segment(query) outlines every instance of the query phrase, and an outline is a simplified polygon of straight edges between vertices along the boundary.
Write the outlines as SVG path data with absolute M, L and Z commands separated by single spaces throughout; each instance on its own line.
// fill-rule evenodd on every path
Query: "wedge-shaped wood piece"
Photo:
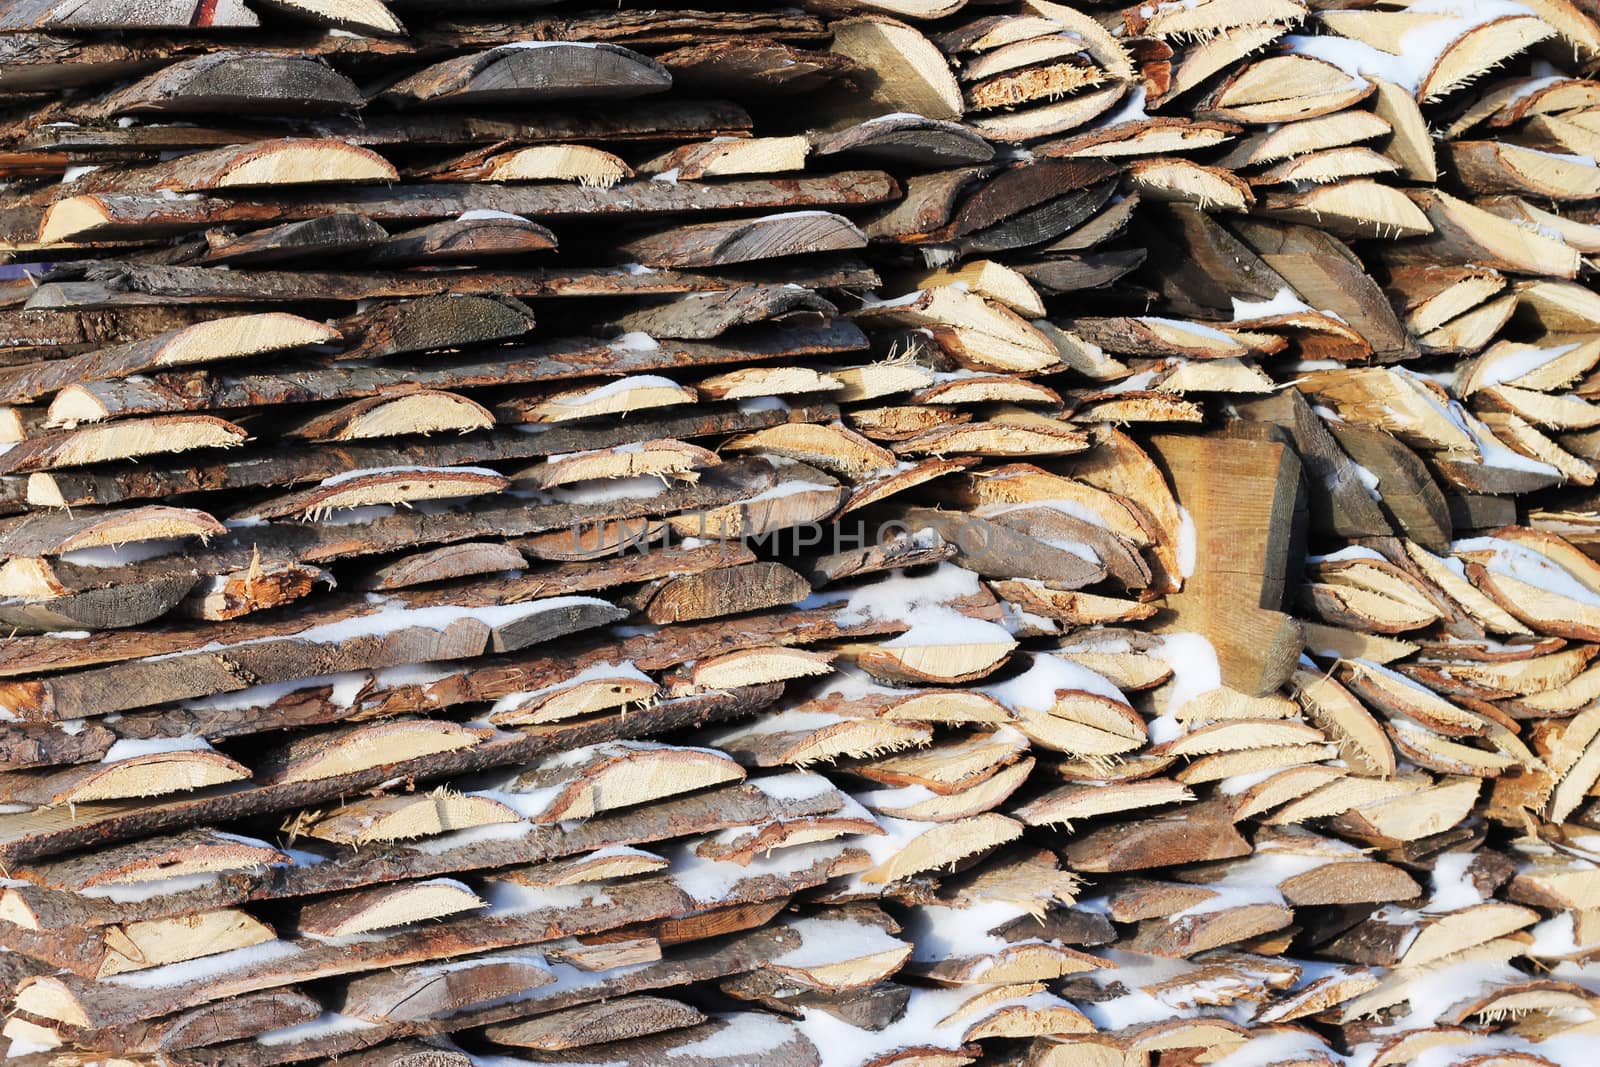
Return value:
M 616 320 L 617 325 L 630 333 L 642 333 L 652 338 L 710 340 L 735 327 L 766 321 L 789 323 L 831 317 L 836 310 L 833 304 L 802 286 L 752 285 L 714 292 L 697 293 L 629 311 Z
M 1084 820 L 1106 815 L 1189 802 L 1196 798 L 1183 784 L 1160 777 L 1140 781 L 1102 785 L 1073 784 L 1056 788 L 1013 810 L 1014 815 L 1031 826 L 1064 825 L 1070 828 L 1075 820 Z
M 398 171 L 384 157 L 369 149 L 330 138 L 282 138 L 186 154 L 169 161 L 129 171 L 93 172 L 73 188 L 80 192 L 129 192 L 167 189 L 183 192 L 219 189 L 345 183 L 393 182 L 399 179 Z
M 701 395 L 720 400 L 746 400 L 759 397 L 773 397 L 806 393 L 829 392 L 839 389 L 841 382 L 807 367 L 760 367 L 738 369 L 704 379 L 697 383 L 694 389 Z
M 1397 189 L 1369 179 L 1352 178 L 1325 185 L 1316 185 L 1284 192 L 1270 191 L 1263 193 L 1256 207 L 1256 214 L 1271 218 L 1312 225 L 1344 239 L 1412 237 L 1430 234 L 1436 229 L 1436 220 Z
M 1147 117 L 1112 123 L 1107 120 L 1089 129 L 1049 141 L 1035 149 L 1037 155 L 1066 159 L 1105 157 L 1165 156 L 1208 149 L 1229 141 L 1239 128 L 1226 122 L 1196 121 L 1178 117 Z
M 218 954 L 257 945 L 274 939 L 275 934 L 271 927 L 242 910 L 229 908 L 164 919 L 138 921 L 114 928 L 115 936 L 107 938 L 109 947 L 94 977 L 100 978 Z
M 962 117 L 963 103 L 960 89 L 944 55 L 916 29 L 890 18 L 872 15 L 834 21 L 829 50 L 878 75 L 869 91 L 840 105 L 845 114 L 858 119 L 893 113 L 908 113 L 936 120 L 957 120 Z
M 242 570 L 213 575 L 196 584 L 181 606 L 182 613 L 191 618 L 221 621 L 238 618 L 293 602 L 309 595 L 318 585 L 331 586 L 333 576 L 320 568 L 282 561 L 274 561 L 264 564 L 257 560 Z M 118 589 L 118 585 L 113 581 L 105 588 Z
M 831 673 L 831 656 L 827 653 L 795 648 L 757 647 L 728 653 L 695 663 L 690 675 L 693 686 L 712 689 L 738 687 Z
M 1130 165 L 1128 176 L 1133 188 L 1144 198 L 1162 202 L 1171 201 L 1194 204 L 1207 210 L 1242 213 L 1248 211 L 1256 200 L 1247 183 L 1226 170 L 1204 166 L 1182 159 L 1164 158 L 1149 160 L 1139 160 Z
M 1030 528 L 1029 522 L 1008 523 L 1004 513 L 994 519 L 931 508 L 915 508 L 903 512 L 903 522 L 913 530 L 935 529 L 942 539 L 957 546 L 957 560 L 964 566 L 988 578 L 1030 578 L 1050 582 L 1062 588 L 1079 588 L 1102 580 L 1110 571 L 1109 565 L 1095 552 L 1095 563 L 1051 540 L 1056 532 Z M 1055 514 L 1043 516 L 1045 521 L 1056 518 Z M 1075 527 L 1073 533 L 1083 532 Z
M 554 423 L 692 403 L 697 397 L 695 391 L 661 375 L 635 375 L 610 381 L 604 384 L 553 391 L 543 391 L 502 401 L 494 407 L 501 422 L 522 423 Z
M 1538 632 L 1589 640 L 1600 619 L 1600 574 L 1592 560 L 1557 536 L 1511 526 L 1491 537 L 1456 542 L 1451 549 L 1465 564 L 1467 578 L 1512 615 Z
M 1372 92 L 1371 84 L 1362 79 L 1351 77 L 1332 63 L 1308 56 L 1288 54 L 1258 60 L 1240 68 L 1213 91 L 1196 113 L 1202 117 L 1249 123 L 1279 123 L 1321 116 L 1342 110 L 1363 99 Z
M 535 822 L 549 823 L 591 817 L 600 812 L 640 805 L 674 795 L 742 779 L 745 772 L 734 760 L 713 751 L 642 742 L 616 742 L 561 755 L 510 777 L 493 795 L 504 797 Z
M 471 153 L 464 159 L 428 172 L 430 176 L 452 181 L 566 181 L 592 188 L 610 188 L 620 181 L 633 177 L 635 172 L 616 155 L 591 146 L 575 144 L 533 145 L 485 156 L 481 153 Z
M 994 623 L 945 612 L 921 625 L 914 623 L 908 631 L 890 640 L 876 643 L 853 643 L 839 647 L 840 656 L 879 680 L 900 683 L 963 683 L 985 677 L 998 669 L 1017 646 L 1017 641 L 1005 628 Z
M 164 796 L 249 779 L 249 769 L 203 744 L 156 742 L 122 742 L 120 748 L 114 744 L 100 762 L 45 772 L 13 772 L 0 776 L 0 793 L 10 802 L 41 807 L 140 797 Z
M 571 99 L 624 99 L 666 91 L 671 86 L 671 76 L 659 63 L 632 50 L 611 44 L 548 41 L 508 44 L 479 53 L 445 60 L 399 81 L 386 90 L 383 97 L 400 105 L 417 104 L 470 103 L 475 105 Z
M 1379 724 L 1356 698 L 1335 680 L 1321 673 L 1299 668 L 1292 677 L 1291 683 L 1308 718 L 1320 728 L 1328 738 L 1340 744 L 1341 754 L 1363 771 L 1382 777 L 1391 777 L 1396 771 L 1394 750 Z
M 1307 182 L 1325 184 L 1352 178 L 1394 173 L 1399 169 L 1396 163 L 1371 149 L 1360 146 L 1346 146 L 1312 153 L 1280 162 L 1249 178 L 1252 184 L 1266 185 Z
M 810 145 L 804 135 L 782 137 L 763 137 L 715 141 L 681 146 L 642 165 L 643 171 L 653 174 L 673 174 L 679 180 L 691 180 L 747 174 L 781 173 L 803 169 Z
M 747 765 L 759 767 L 800 766 L 847 756 L 873 755 L 927 743 L 932 737 L 932 729 L 924 724 L 847 716 L 842 714 L 796 710 L 786 710 L 765 717 L 757 726 L 744 726 L 713 734 L 710 742 Z
M 296 832 L 309 837 L 355 847 L 381 842 L 407 840 L 493 825 L 518 822 L 521 818 L 513 809 L 490 797 L 464 794 L 444 787 L 427 793 L 396 794 L 357 799 L 332 810 L 312 816 L 296 816 L 290 823 Z
M 757 218 L 691 224 L 620 244 L 619 251 L 645 265 L 658 268 L 680 268 L 711 267 L 811 253 L 843 251 L 865 247 L 867 237 L 845 217 L 824 211 L 778 213 Z
M 144 838 L 29 866 L 18 871 L 30 882 L 50 888 L 77 891 L 99 886 L 140 885 L 172 878 L 227 872 L 260 872 L 274 865 L 292 863 L 291 857 L 266 843 L 216 831 L 195 829 L 169 836 Z
M 267 114 L 343 112 L 360 108 L 366 102 L 356 85 L 318 58 L 245 51 L 220 51 L 177 61 L 112 95 L 100 105 L 111 114 L 167 113 Z
M 481 957 L 448 964 L 427 964 L 355 978 L 346 984 L 340 1014 L 370 1022 L 421 1020 L 437 1015 L 450 1014 L 470 1006 L 501 998 L 519 995 L 555 980 L 542 956 L 506 954 Z
M 1224 811 L 1213 803 L 1185 805 L 1170 812 L 1131 821 L 1121 821 L 1076 838 L 1065 849 L 1066 860 L 1073 869 L 1092 872 L 1105 872 L 1146 869 L 1213 859 L 1223 859 L 1249 854 L 1250 846 L 1238 833 Z
M 418 923 L 484 907 L 485 903 L 465 885 L 453 879 L 434 879 L 418 882 L 404 882 L 340 895 L 305 905 L 297 913 L 296 926 L 300 933 L 331 938 L 343 937 Z
M 339 213 L 308 220 L 287 223 L 237 236 L 215 231 L 206 234 L 208 250 L 202 260 L 208 265 L 263 267 L 306 260 L 350 255 L 382 244 L 387 238 L 387 231 L 363 216 Z
M 918 786 L 940 795 L 951 795 L 964 792 L 1003 773 L 1003 768 L 1020 763 L 1027 750 L 1027 740 L 1015 730 L 1003 728 L 990 732 L 970 732 L 928 748 L 912 752 L 880 757 L 856 766 L 853 771 L 864 778 L 887 785 L 902 787 Z
M 485 468 L 419 468 L 389 470 L 357 471 L 325 481 L 321 485 L 247 507 L 241 518 L 262 519 L 293 517 L 309 518 L 313 521 L 342 510 L 386 504 L 409 504 L 415 501 L 461 498 L 501 492 L 510 483 L 504 476 Z
M 870 328 L 877 325 L 923 327 L 930 329 L 940 345 L 965 364 L 976 368 L 1015 371 L 1037 371 L 1061 362 L 1061 356 L 1052 340 L 1020 315 L 1001 304 L 956 285 L 939 285 L 882 303 L 867 305 L 852 315 L 855 321 Z
M 276 312 L 213 319 L 143 340 L 66 358 L 5 369 L 0 375 L 0 400 L 15 403 L 42 397 L 79 382 L 118 378 L 170 368 L 259 356 L 338 341 L 340 334 L 330 327 L 290 314 Z M 58 424 L 75 420 L 70 410 L 55 420 Z
M 1042 104 L 1011 111 L 994 111 L 972 118 L 969 122 L 989 140 L 1014 143 L 1061 135 L 1080 128 L 1109 112 L 1126 95 L 1127 83 L 1113 81 L 1103 87 L 1068 96 L 1057 102 Z
M 173 415 L 113 422 L 47 433 L 16 444 L 0 457 L 0 474 L 17 474 L 202 449 L 222 449 L 240 446 L 249 438 L 245 430 L 223 419 L 201 415 Z
M 348 342 L 339 359 L 365 359 L 432 350 L 465 348 L 525 336 L 535 325 L 533 312 L 522 302 L 510 296 L 446 293 L 401 301 L 383 302 L 341 321 L 341 329 Z M 553 235 L 548 246 L 554 248 Z
M 584 1005 L 487 1027 L 484 1035 L 499 1045 L 551 1052 L 630 1040 L 649 1035 L 698 1025 L 707 1019 L 703 1013 L 679 1001 L 651 995 L 635 995 L 590 1005 Z
M 714 618 L 799 602 L 810 594 L 811 586 L 798 573 L 775 561 L 762 561 L 735 566 L 710 569 L 673 579 L 661 588 L 650 601 L 645 613 L 652 622 L 659 624 Z
M 363 258 L 369 264 L 382 267 L 430 263 L 471 262 L 503 259 L 532 252 L 547 251 L 555 246 L 555 239 L 548 229 L 511 212 L 481 210 L 463 212 L 461 216 L 396 233 L 380 246 L 368 252 Z
M 690 43 L 656 57 L 673 75 L 675 85 L 703 92 L 737 95 L 744 93 L 799 95 L 825 89 L 858 73 L 857 65 L 845 57 L 826 52 L 798 47 L 767 37 L 715 37 L 700 43 Z
M 341 728 L 316 735 L 298 737 L 267 757 L 263 770 L 264 780 L 283 783 L 306 782 L 335 777 L 357 771 L 474 746 L 486 740 L 492 732 L 479 728 L 464 727 L 452 722 L 420 719 L 367 724 Z
M 174 575 L 146 582 L 122 584 L 115 587 L 68 593 L 43 600 L 12 598 L 0 600 L 0 623 L 23 633 L 82 630 L 92 631 L 140 625 L 160 617 L 179 606 L 197 585 L 196 576 Z
M 677 478 L 694 481 L 696 471 L 716 466 L 719 460 L 714 452 L 696 445 L 669 439 L 657 439 L 572 454 L 541 463 L 513 475 L 513 481 L 527 481 L 540 488 L 549 488 L 587 481 L 642 477 Z
M 140 542 L 208 538 L 225 532 L 226 528 L 209 514 L 192 509 L 152 505 L 132 509 L 68 512 L 38 512 L 0 522 L 0 550 L 9 558 L 56 556 L 83 550 L 110 549 L 115 553 L 116 547 Z M 64 588 L 46 588 L 40 591 L 45 594 L 66 592 Z
M 863 122 L 814 139 L 813 150 L 818 156 L 842 155 L 913 167 L 949 167 L 990 162 L 994 156 L 994 148 L 978 134 L 957 122 L 933 119 L 908 112 L 893 112 L 868 118 Z M 926 176 L 930 183 L 940 183 L 940 175 Z
M 794 423 L 777 426 L 733 437 L 722 445 L 724 451 L 761 453 L 785 457 L 849 477 L 858 477 L 896 466 L 894 454 L 839 424 Z
M 1481 194 L 1514 193 L 1554 200 L 1581 200 L 1600 195 L 1600 169 L 1563 155 L 1496 141 L 1455 141 L 1446 146 L 1452 167 L 1468 191 Z
M 1265 165 L 1308 154 L 1385 137 L 1391 133 L 1391 125 L 1375 113 L 1352 109 L 1325 116 L 1305 119 L 1251 133 L 1232 147 L 1222 163 L 1230 168 Z
M 1431 260 L 1437 262 L 1478 264 L 1517 273 L 1559 278 L 1574 278 L 1580 266 L 1580 254 L 1559 239 L 1503 218 L 1437 190 L 1420 190 L 1407 194 L 1426 215 L 1434 231 L 1433 237 L 1395 249 L 1397 258 L 1407 261 Z
M 878 864 L 860 876 L 863 882 L 878 884 L 891 883 L 918 873 L 946 867 L 972 857 L 986 853 L 1020 836 L 1023 828 L 1020 823 L 997 813 L 989 813 L 954 822 L 926 824 L 906 822 L 895 825 L 887 837 L 872 839 L 871 849 Z
M 1593 341 L 1573 341 L 1559 344 L 1537 345 L 1500 340 L 1465 367 L 1459 387 L 1462 396 L 1471 396 L 1480 389 L 1504 384 L 1523 389 L 1550 391 L 1563 389 L 1592 368 L 1600 358 L 1600 344 Z
M 493 414 L 475 401 L 457 394 L 435 390 L 417 390 L 410 392 L 364 398 L 311 418 L 281 432 L 286 436 L 322 442 L 380 438 L 451 431 L 462 433 L 492 428 L 495 424 Z

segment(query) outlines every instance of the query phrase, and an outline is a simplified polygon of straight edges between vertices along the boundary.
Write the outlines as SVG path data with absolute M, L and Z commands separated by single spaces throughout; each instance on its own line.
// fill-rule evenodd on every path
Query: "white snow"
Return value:
M 246 969 L 263 968 L 270 964 L 297 955 L 301 950 L 292 943 L 280 940 L 271 940 L 259 944 L 204 957 L 111 976 L 99 981 L 129 988 L 151 989 L 205 982 L 223 974 Z
M 943 563 L 930 572 L 912 577 L 898 569 L 877 581 L 852 591 L 838 616 L 840 622 L 847 625 L 874 619 L 909 621 L 919 607 L 944 604 L 979 592 L 978 574 L 950 563 Z M 826 590 L 802 602 L 801 607 L 820 607 L 837 599 L 838 593 Z
M 1485 360 L 1478 381 L 1479 387 L 1487 387 L 1512 382 L 1552 362 L 1561 356 L 1579 347 L 1579 341 L 1547 347 L 1528 347 L 1508 351 Z
M 59 558 L 63 562 L 79 566 L 96 567 L 113 567 L 122 566 L 176 553 L 185 550 L 186 542 L 180 539 L 156 539 L 72 550 L 61 554 Z
M 200 737 L 176 737 L 172 738 L 136 739 L 121 738 L 115 741 L 101 758 L 101 763 L 111 763 L 142 756 L 185 751 L 213 751 L 212 746 Z
M 963 909 L 925 903 L 908 912 L 905 933 L 915 944 L 911 957 L 915 962 L 933 962 L 995 955 L 1016 944 L 1036 944 L 1042 941 L 1037 937 L 1012 942 L 989 931 L 1030 914 L 1026 907 L 1007 901 L 989 900 Z
M 529 822 L 511 822 L 507 823 L 492 823 L 453 832 L 420 841 L 409 842 L 405 845 L 414 852 L 432 855 L 441 854 L 494 840 L 507 840 L 527 836 L 534 828 Z
M 1396 84 L 1415 94 L 1444 51 L 1470 29 L 1496 19 L 1512 15 L 1531 15 L 1530 9 L 1509 0 L 1418 0 L 1405 9 L 1412 14 L 1439 14 L 1450 16 L 1419 25 L 1402 34 L 1396 43 L 1397 55 L 1351 39 L 1333 35 L 1317 36 L 1290 35 L 1281 40 L 1290 51 L 1324 60 L 1352 75 L 1376 77 Z
M 266 1032 L 256 1036 L 255 1041 L 259 1044 L 270 1046 L 293 1044 L 326 1036 L 372 1028 L 378 1024 L 328 1011 L 315 1020 Z
M 799 771 L 786 774 L 772 775 L 747 779 L 747 784 L 752 785 L 774 799 L 789 801 L 802 801 L 826 794 L 834 790 L 832 782 L 823 775 L 809 772 Z
M 555 398 L 553 402 L 563 406 L 579 406 L 635 389 L 658 388 L 678 389 L 677 383 L 663 376 L 655 375 L 637 375 L 617 379 L 573 395 Z M 611 347 L 617 348 L 620 343 L 614 342 Z
M 802 480 L 794 480 L 781 482 L 754 496 L 747 499 L 744 503 L 781 498 L 809 491 L 829 491 L 838 489 L 839 485 Z
M 679 888 L 697 903 L 706 906 L 726 902 L 731 891 L 741 882 L 769 875 L 779 877 L 809 868 L 820 860 L 837 858 L 841 847 L 834 843 L 812 844 L 778 849 L 755 857 L 748 864 L 706 859 L 695 854 L 694 848 L 697 842 L 692 839 L 665 853 L 671 862 L 670 877 Z
M 566 596 L 499 605 L 442 605 L 420 608 L 407 608 L 400 602 L 390 603 L 374 612 L 311 627 L 292 635 L 296 639 L 313 643 L 336 643 L 363 637 L 385 635 L 409 628 L 443 629 L 469 618 L 487 627 L 499 627 L 549 611 L 580 605 L 610 605 L 607 601 L 592 597 Z M 216 643 L 216 649 L 242 646 L 276 638 L 264 638 L 234 643 Z
M 669 1049 L 664 1056 L 668 1060 L 680 1057 L 699 1057 L 711 1060 L 732 1062 L 735 1057 L 750 1057 L 738 1061 L 755 1065 L 765 1056 L 783 1046 L 794 1034 L 794 1025 L 766 1012 L 751 1011 L 710 1016 L 711 1024 L 721 1024 L 704 1038 Z
M 1286 1030 L 1254 1037 L 1235 1047 L 1213 1063 L 1213 1067 L 1272 1067 L 1276 1064 L 1295 1061 L 1301 1057 L 1312 1060 L 1322 1056 L 1331 1059 L 1335 1056 L 1326 1044 L 1310 1033 L 1294 1030 Z
M 1096 124 L 1096 128 L 1107 128 L 1135 122 L 1147 121 L 1151 118 L 1145 109 L 1147 94 L 1143 85 L 1137 85 L 1127 94 L 1114 110 Z
M 1432 874 L 1433 892 L 1425 908 L 1428 912 L 1444 912 L 1453 911 L 1479 904 L 1484 897 L 1466 874 L 1475 856 L 1473 852 L 1449 852 L 1437 858 Z
M 590 884 L 551 886 L 529 886 L 513 882 L 485 879 L 482 884 L 482 896 L 487 902 L 494 916 L 500 917 L 547 909 L 574 909 L 601 906 L 613 902 L 600 885 Z
M 1337 551 L 1323 555 L 1307 556 L 1307 563 L 1332 563 L 1356 560 L 1370 560 L 1384 562 L 1384 557 L 1374 549 L 1358 545 L 1351 545 Z
M 1186 579 L 1193 576 L 1197 565 L 1198 537 L 1196 526 L 1192 516 L 1186 508 L 1179 506 L 1180 520 L 1179 536 L 1177 550 L 1177 560 L 1181 577 Z
M 1600 607 L 1600 593 L 1581 582 L 1570 572 L 1551 559 L 1525 545 L 1496 537 L 1481 537 L 1452 542 L 1452 554 L 1487 552 L 1493 553 L 1483 564 L 1494 574 L 1505 576 L 1590 607 Z
M 1064 691 L 1081 691 L 1101 696 L 1127 706 L 1129 701 L 1117 686 L 1102 675 L 1069 659 L 1045 653 L 1033 655 L 1032 663 L 1027 671 L 1006 681 L 983 687 L 979 691 L 1011 708 L 1047 712 L 1055 705 L 1057 694 Z
M 1215 650 L 1207 638 L 1197 633 L 1171 633 L 1163 636 L 1160 646 L 1152 650 L 1152 654 L 1164 661 L 1173 672 L 1167 699 L 1169 714 L 1177 713 L 1191 700 L 1222 686 L 1220 667 Z
M 637 668 L 631 659 L 619 662 L 608 661 L 591 665 L 575 674 L 560 681 L 540 688 L 510 693 L 499 698 L 490 709 L 491 714 L 518 709 L 537 698 L 573 687 L 592 680 L 624 678 L 652 683 L 651 677 Z
M 1015 645 L 1015 640 L 1003 626 L 963 615 L 951 609 L 936 607 L 923 607 L 909 619 L 911 625 L 908 631 L 880 644 L 887 648 L 995 644 Z
M 1141 322 L 1154 323 L 1177 329 L 1211 340 L 1234 346 L 1239 344 L 1236 338 L 1217 328 L 1200 322 L 1150 316 L 1141 316 Z
M 631 331 L 623 334 L 611 341 L 608 346 L 615 350 L 642 352 L 658 351 L 661 347 L 658 341 L 645 332 L 639 331 Z
M 388 466 L 348 471 L 329 476 L 318 483 L 322 487 L 332 487 L 357 479 L 395 474 L 412 475 L 419 477 L 459 475 L 482 476 L 501 478 L 499 472 L 484 467 L 437 467 L 415 466 Z
M 660 495 L 670 487 L 666 481 L 649 474 L 625 478 L 584 480 L 551 489 L 548 494 L 551 498 L 565 503 L 580 504 L 606 503 L 626 499 L 644 499 Z M 640 520 L 642 532 L 649 529 L 644 520 Z
M 489 209 L 472 209 L 462 213 L 457 217 L 462 221 L 481 221 L 496 220 L 529 222 L 524 216 L 505 211 Z
M 75 891 L 82 896 L 104 899 L 117 904 L 138 902 L 156 897 L 183 892 L 210 884 L 220 878 L 220 872 L 203 872 L 129 884 L 107 884 L 85 887 Z
M 1281 287 L 1271 299 L 1263 301 L 1251 301 L 1232 298 L 1233 322 L 1238 322 L 1312 311 L 1309 305 L 1305 304 L 1291 288 Z
M 529 41 L 511 42 L 496 46 L 495 51 L 510 50 L 527 50 L 563 47 L 594 49 L 600 47 L 601 42 L 547 41 Z
M 852 918 L 811 917 L 785 922 L 787 926 L 801 934 L 801 944 L 772 959 L 775 965 L 799 968 L 815 967 L 902 948 L 907 943 L 889 935 L 881 927 Z

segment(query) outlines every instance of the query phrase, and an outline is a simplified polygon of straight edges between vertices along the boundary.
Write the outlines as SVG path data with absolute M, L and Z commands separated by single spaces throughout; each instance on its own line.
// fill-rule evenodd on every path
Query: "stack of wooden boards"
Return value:
M 814 0 L 792 9 L 719 0 L 657 10 L 539 0 L 16 0 L 0 5 L 0 272 L 0 964 L 16 1064 L 813 1067 L 1006 1063 L 1031 1067 L 1567 1067 L 1591 1062 L 1600 1018 L 1600 708 L 1600 299 L 1587 284 L 1600 236 L 1600 33 L 1586 0 L 1204 0 L 1088 9 L 1035 0 Z

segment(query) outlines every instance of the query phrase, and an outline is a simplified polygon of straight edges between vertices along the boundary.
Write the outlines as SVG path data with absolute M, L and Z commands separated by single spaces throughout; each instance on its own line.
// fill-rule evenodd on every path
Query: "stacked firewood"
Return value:
M 0 946 L 11 1060 L 36 1065 L 479 1065 L 1252 1067 L 1585 1065 L 1600 1022 L 1600 604 L 1600 299 L 1587 284 L 1600 231 L 1600 33 L 1586 0 L 1183 1 L 1112 9 L 1027 0 L 812 0 L 795 9 L 713 0 L 686 9 L 472 0 L 451 11 L 408 0 L 14 0 L 0 5 L 0 242 Z

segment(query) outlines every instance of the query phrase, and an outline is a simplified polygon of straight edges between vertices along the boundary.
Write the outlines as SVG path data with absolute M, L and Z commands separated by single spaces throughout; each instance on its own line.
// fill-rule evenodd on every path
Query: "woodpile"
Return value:
M 1035 0 L 698 0 L 692 8 L 484 0 L 438 9 L 414 0 L 13 0 L 0 6 L 0 624 L 0 942 L 10 1059 L 22 1067 L 645 1064 L 667 1067 L 953 1067 L 1579 1067 L 1600 1031 L 1600 299 L 1590 286 L 1600 244 L 1600 10 L 1591 0 L 1201 0 L 1089 8 Z

